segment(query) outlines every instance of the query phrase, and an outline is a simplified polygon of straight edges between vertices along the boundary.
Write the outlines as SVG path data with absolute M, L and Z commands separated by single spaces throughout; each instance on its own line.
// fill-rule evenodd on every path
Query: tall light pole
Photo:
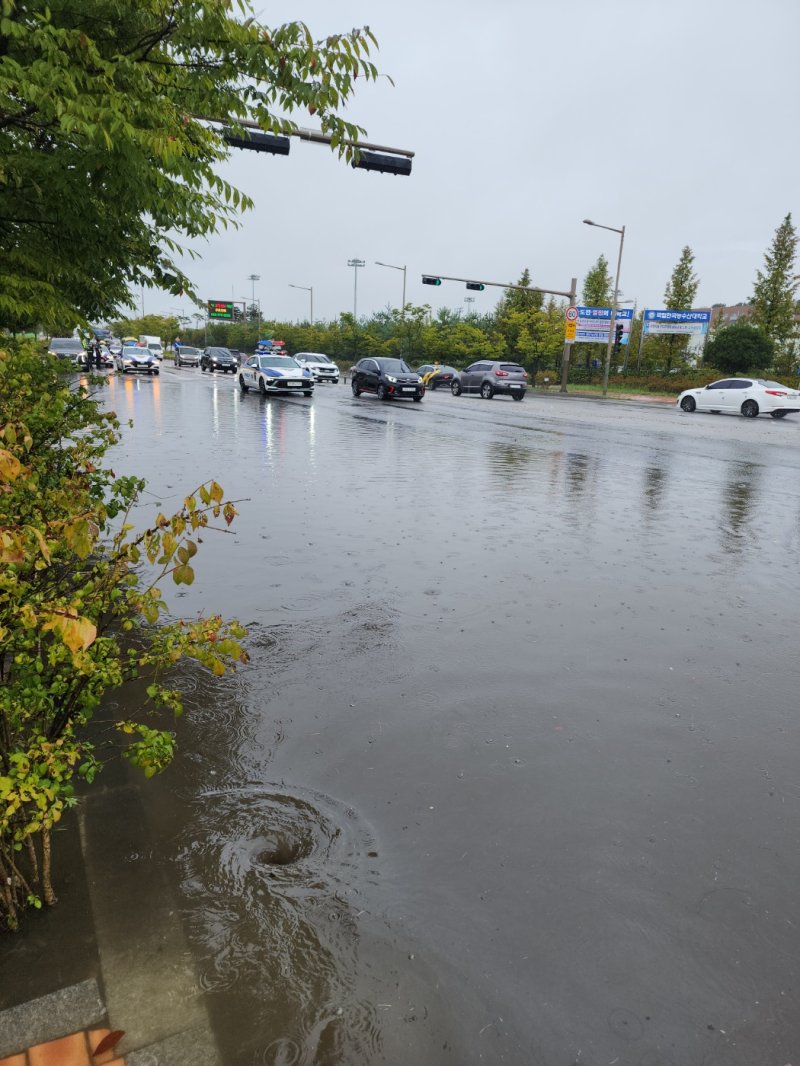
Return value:
M 464 301 L 467 306 L 467 314 L 472 313 L 473 309 L 471 305 L 476 302 L 476 297 L 464 297 Z
M 401 266 L 375 261 L 375 265 L 379 265 L 385 267 L 403 271 L 402 307 L 401 310 L 402 317 L 405 317 L 406 295 L 406 276 L 407 268 L 405 265 Z
M 620 234 L 618 259 L 615 283 L 613 293 L 610 324 L 604 369 L 602 396 L 607 396 L 612 346 L 614 338 L 616 323 L 616 315 L 618 303 L 620 274 L 625 231 L 624 225 L 620 228 L 603 225 L 584 218 L 583 223 L 587 225 L 605 229 Z
M 313 315 L 313 287 L 300 286 L 292 283 L 288 283 L 289 287 L 290 287 L 310 292 L 310 323 L 313 327 L 314 322 Z
M 347 261 L 348 267 L 352 267 L 354 270 L 354 310 L 353 314 L 354 320 L 354 326 L 357 319 L 357 273 L 359 268 L 363 268 L 366 265 L 364 260 L 356 258 L 352 258 Z
M 251 306 L 256 304 L 255 291 L 255 283 L 261 280 L 261 276 L 253 273 L 253 274 L 247 276 L 247 280 L 251 280 L 252 290 L 252 301 Z M 261 315 L 260 298 L 257 305 L 258 309 L 258 331 L 259 337 L 261 330 Z
M 357 359 L 357 281 L 358 269 L 365 267 L 365 261 L 357 258 L 348 259 L 348 267 L 354 268 L 354 309 L 353 313 L 354 327 L 354 359 Z

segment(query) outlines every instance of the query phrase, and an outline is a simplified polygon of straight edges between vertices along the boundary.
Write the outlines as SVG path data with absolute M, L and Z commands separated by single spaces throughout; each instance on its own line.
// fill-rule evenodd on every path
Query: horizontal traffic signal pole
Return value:
M 281 135 L 264 132 L 257 122 L 247 119 L 237 119 L 237 126 L 254 132 L 244 136 L 231 132 L 229 126 L 223 131 L 224 141 L 233 146 L 243 149 L 289 155 L 289 138 L 294 137 L 301 140 L 330 146 L 332 137 L 319 131 L 299 127 Z M 360 141 L 344 138 L 339 143 L 356 148 L 360 157 L 351 163 L 356 168 L 405 176 L 410 175 L 415 151 L 364 141 Z M 220 119 L 210 119 L 206 121 L 222 123 Z
M 455 277 L 437 274 L 422 274 L 423 284 L 439 284 L 444 280 L 466 283 L 466 288 L 481 291 L 488 286 L 530 292 L 537 292 L 565 297 L 574 302 L 575 291 L 552 290 L 533 286 L 523 286 L 514 284 L 489 281 L 478 281 L 461 277 Z

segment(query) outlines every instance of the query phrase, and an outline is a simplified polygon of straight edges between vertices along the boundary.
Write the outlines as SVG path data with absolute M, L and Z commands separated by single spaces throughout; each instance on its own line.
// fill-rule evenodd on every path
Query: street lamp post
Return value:
M 401 266 L 375 261 L 375 265 L 379 265 L 383 267 L 399 270 L 403 272 L 402 304 L 401 312 L 403 318 L 405 317 L 406 295 L 406 276 L 407 268 L 405 265 Z
M 261 275 L 253 274 L 247 276 L 247 280 L 251 280 L 252 290 L 252 301 L 251 306 L 256 304 L 255 291 L 255 283 L 261 279 Z M 260 337 L 261 327 L 261 315 L 260 298 L 257 305 L 258 311 L 258 334 Z
M 347 261 L 348 267 L 352 267 L 354 270 L 354 310 L 353 315 L 355 324 L 357 317 L 357 277 L 358 269 L 365 267 L 365 262 L 363 259 L 353 258 Z
M 476 297 L 464 297 L 464 302 L 468 305 L 467 310 L 467 314 L 471 313 L 473 309 L 471 305 L 476 302 Z
M 314 322 L 313 313 L 313 287 L 309 287 L 288 283 L 290 287 L 310 292 L 310 323 L 313 327 Z
M 354 361 L 357 357 L 357 281 L 358 269 L 365 267 L 365 262 L 363 259 L 353 258 L 348 260 L 348 267 L 354 268 L 354 309 L 353 313 L 354 329 Z
M 607 396 L 611 354 L 616 324 L 616 316 L 618 301 L 621 264 L 625 232 L 625 225 L 620 228 L 603 225 L 588 219 L 583 219 L 584 224 L 601 228 L 620 234 L 618 259 L 615 283 L 613 293 L 611 315 L 604 370 L 602 396 Z

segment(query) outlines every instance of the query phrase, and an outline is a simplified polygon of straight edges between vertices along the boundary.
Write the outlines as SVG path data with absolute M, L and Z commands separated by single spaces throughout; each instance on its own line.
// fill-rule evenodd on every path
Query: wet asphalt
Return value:
M 113 459 L 115 470 L 147 476 L 151 493 L 138 518 L 177 504 L 199 481 L 214 476 L 240 507 L 233 531 L 204 538 L 194 587 L 169 593 L 177 614 L 217 610 L 247 623 L 252 664 L 218 683 L 187 667 L 180 675 L 190 712 L 179 726 L 181 756 L 168 774 L 143 788 L 152 842 L 146 858 L 168 872 L 203 1001 L 225 1064 L 498 1063 L 534 1066 L 785 1066 L 800 1047 L 798 885 L 800 878 L 800 767 L 798 763 L 798 558 L 800 554 L 800 415 L 778 420 L 680 414 L 675 408 L 528 395 L 523 403 L 429 393 L 422 405 L 352 398 L 348 385 L 319 387 L 314 398 L 241 396 L 232 378 L 165 367 L 159 379 L 111 378 L 107 402 L 132 426 Z

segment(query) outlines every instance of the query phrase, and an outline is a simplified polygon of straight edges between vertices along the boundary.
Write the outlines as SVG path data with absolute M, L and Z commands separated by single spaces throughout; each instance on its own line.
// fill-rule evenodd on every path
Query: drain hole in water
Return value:
M 309 847 L 305 841 L 276 836 L 260 838 L 256 843 L 256 859 L 260 864 L 278 866 L 289 866 L 307 857 L 309 853 Z

